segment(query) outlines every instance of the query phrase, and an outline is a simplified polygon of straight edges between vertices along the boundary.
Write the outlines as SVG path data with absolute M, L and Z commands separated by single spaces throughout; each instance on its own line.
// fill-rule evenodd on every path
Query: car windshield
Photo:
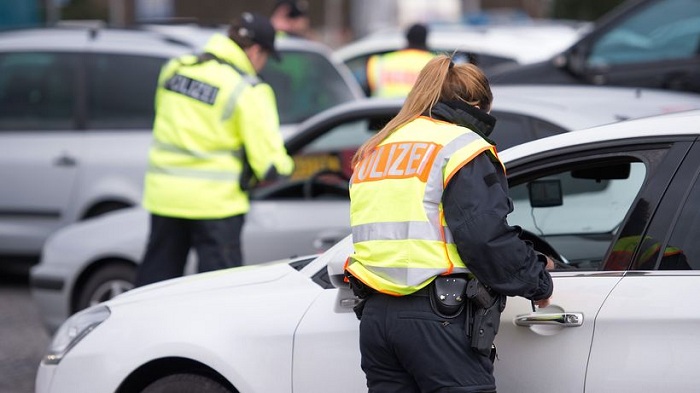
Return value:
M 593 67 L 603 67 L 616 64 L 625 64 L 658 60 L 666 60 L 691 58 L 697 55 L 700 42 L 700 3 L 692 0 L 669 0 L 658 3 L 631 17 L 619 26 L 602 36 L 591 49 L 589 64 Z
M 273 87 L 276 96 L 281 124 L 289 124 L 298 123 L 315 114 L 338 104 L 354 100 L 354 95 L 341 75 L 331 62 L 319 53 L 302 51 L 283 51 L 281 62 L 269 61 L 261 72 L 262 78 Z

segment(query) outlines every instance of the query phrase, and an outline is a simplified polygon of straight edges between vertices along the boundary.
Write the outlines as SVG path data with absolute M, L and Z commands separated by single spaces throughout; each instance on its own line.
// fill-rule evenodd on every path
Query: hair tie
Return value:
M 453 61 L 451 59 L 448 67 L 448 70 L 451 70 L 454 66 L 455 65 Z

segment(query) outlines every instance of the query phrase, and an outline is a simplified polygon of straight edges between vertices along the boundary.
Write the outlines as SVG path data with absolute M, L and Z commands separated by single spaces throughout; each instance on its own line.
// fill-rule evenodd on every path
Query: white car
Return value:
M 550 21 L 479 26 L 449 25 L 430 25 L 427 42 L 428 48 L 433 52 L 453 55 L 457 62 L 469 61 L 478 65 L 488 74 L 493 67 L 525 65 L 543 61 L 563 51 L 576 41 L 591 27 L 590 23 L 567 23 Z M 386 53 L 404 48 L 407 44 L 404 31 L 396 29 L 378 31 L 334 50 L 333 55 L 337 60 L 347 65 L 361 86 L 367 91 L 366 67 L 368 59 L 373 55 Z
M 36 262 L 46 238 L 58 228 L 114 210 L 139 204 L 151 137 L 154 112 L 153 98 L 160 68 L 167 59 L 187 53 L 199 53 L 202 44 L 215 30 L 190 29 L 187 35 L 175 35 L 175 30 L 155 31 L 76 27 L 28 29 L 0 33 L 0 204 L 0 259 Z M 281 63 L 271 61 L 261 73 L 276 91 L 283 134 L 291 134 L 297 124 L 321 110 L 362 97 L 362 91 L 345 66 L 332 60 L 329 48 L 320 44 L 290 38 L 279 40 L 279 49 L 283 57 Z
M 513 189 L 537 189 L 545 183 L 550 196 L 528 198 L 538 208 L 522 204 L 516 207 L 528 220 L 509 219 L 510 223 L 524 226 L 526 235 L 542 251 L 566 260 L 570 250 L 585 246 L 589 240 L 608 244 L 585 264 L 552 272 L 555 287 L 551 306 L 533 311 L 529 300 L 509 297 L 496 340 L 498 352 L 495 368 L 498 391 L 526 393 L 557 392 L 693 392 L 700 384 L 695 360 L 700 349 L 700 305 L 694 300 L 700 291 L 700 213 L 700 110 L 623 122 L 532 141 L 502 152 Z M 358 344 L 358 322 L 351 308 L 357 300 L 342 279 L 342 268 L 353 247 L 349 236 L 317 258 L 310 257 L 183 277 L 136 289 L 70 317 L 57 332 L 38 370 L 35 392 L 160 392 L 175 384 L 201 392 L 333 392 L 337 393 L 366 391 Z M 553 234 L 538 224 L 554 211 L 560 216 L 560 230 Z M 614 228 L 602 228 L 597 223 L 602 209 L 618 220 Z M 601 193 L 617 202 L 599 204 Z
M 295 158 L 296 170 L 292 181 L 279 183 L 254 191 L 252 207 L 243 230 L 243 250 L 245 264 L 253 264 L 293 256 L 315 253 L 326 249 L 349 233 L 349 210 L 346 178 L 351 174 L 350 159 L 359 146 L 398 112 L 401 102 L 368 99 L 339 106 L 319 114 L 301 125 L 298 134 L 287 141 L 287 149 Z M 31 288 L 48 331 L 54 331 L 70 314 L 132 288 L 134 272 L 144 252 L 148 233 L 148 213 L 140 207 L 134 207 L 64 228 L 51 236 L 43 250 L 41 261 L 31 271 Z M 700 107 L 700 96 L 632 89 L 518 86 L 512 88 L 500 86 L 492 90 L 495 96 L 493 114 L 498 120 L 493 136 L 500 150 L 527 141 L 576 129 L 633 118 Z M 193 271 L 193 260 L 188 271 Z

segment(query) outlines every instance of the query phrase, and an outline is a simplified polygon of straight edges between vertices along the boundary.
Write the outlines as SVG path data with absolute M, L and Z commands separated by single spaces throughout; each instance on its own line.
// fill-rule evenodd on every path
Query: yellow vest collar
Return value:
M 251 75 L 255 75 L 257 74 L 252 64 L 243 49 L 225 35 L 216 33 L 210 39 L 203 50 L 214 55 L 220 59 L 231 63 L 243 71 Z

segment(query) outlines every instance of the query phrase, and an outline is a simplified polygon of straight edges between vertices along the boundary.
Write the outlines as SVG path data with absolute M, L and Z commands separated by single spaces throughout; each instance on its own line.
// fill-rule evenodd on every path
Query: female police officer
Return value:
M 473 64 L 454 64 L 448 56 L 440 55 L 424 67 L 398 115 L 359 149 L 353 160 L 354 170 L 350 187 L 352 232 L 355 252 L 348 260 L 346 271 L 355 290 L 365 298 L 360 325 L 361 363 L 370 392 L 492 392 L 496 390 L 490 354 L 474 350 L 470 330 L 475 308 L 462 301 L 468 281 L 477 279 L 498 299 L 507 296 L 524 296 L 545 307 L 554 288 L 548 270 L 554 263 L 548 258 L 540 256 L 519 237 L 519 228 L 508 225 L 506 216 L 512 209 L 503 165 L 498 158 L 495 146 L 488 138 L 496 121 L 489 113 L 493 98 L 486 76 Z

